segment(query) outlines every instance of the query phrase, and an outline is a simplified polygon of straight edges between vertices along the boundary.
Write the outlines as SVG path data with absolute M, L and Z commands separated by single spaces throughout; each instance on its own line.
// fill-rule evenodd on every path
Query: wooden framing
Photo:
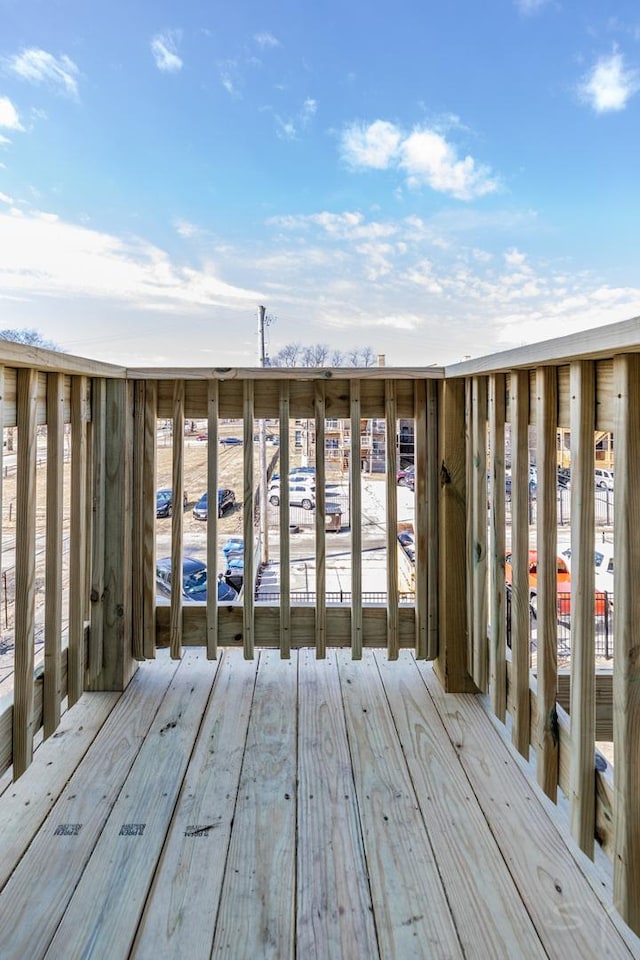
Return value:
M 350 386 L 350 425 L 351 445 L 349 463 L 350 489 L 351 498 L 350 509 L 351 541 L 351 591 L 352 599 L 351 614 L 352 636 L 351 648 L 353 659 L 361 659 L 363 643 L 362 598 L 362 512 L 360 445 L 359 441 L 361 421 L 360 380 L 352 380 Z
M 512 473 L 512 557 L 511 632 L 513 667 L 513 682 L 516 691 L 512 731 L 514 745 L 523 756 L 528 757 L 530 739 L 528 699 L 529 677 L 530 609 L 529 584 L 529 465 L 528 442 L 529 404 L 528 377 L 524 372 L 514 371 L 511 377 L 511 451 Z
M 62 636 L 62 560 L 64 509 L 63 496 L 64 446 L 64 375 L 52 372 L 48 375 L 47 408 L 47 487 L 45 599 L 45 660 L 44 683 L 44 738 L 50 737 L 59 725 L 61 713 L 61 658 Z
M 490 606 L 489 620 L 491 627 L 489 651 L 489 687 L 493 712 L 504 724 L 506 713 L 506 596 L 505 573 L 505 413 L 506 402 L 504 374 L 491 374 L 489 388 L 489 434 L 490 456 L 490 507 L 489 574 Z
M 318 381 L 314 386 L 315 413 L 316 479 L 316 513 L 315 534 L 316 556 L 316 610 L 315 627 L 316 655 L 319 660 L 326 657 L 327 638 L 326 615 L 326 519 L 326 474 L 325 451 L 325 425 L 326 411 L 324 383 Z

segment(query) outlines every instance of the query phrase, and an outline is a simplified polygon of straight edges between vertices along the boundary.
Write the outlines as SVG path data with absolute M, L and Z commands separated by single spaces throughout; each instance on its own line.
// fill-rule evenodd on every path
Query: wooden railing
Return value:
M 17 472 L 15 559 L 14 692 L 0 719 L 0 763 L 18 777 L 30 763 L 37 728 L 47 737 L 56 729 L 66 699 L 71 706 L 84 690 L 124 689 L 140 661 L 165 645 L 176 658 L 187 644 L 204 645 L 212 658 L 222 646 L 240 645 L 249 658 L 259 646 L 276 647 L 285 658 L 293 647 L 313 646 L 321 658 L 329 646 L 349 646 L 355 659 L 369 646 L 384 647 L 392 660 L 405 647 L 432 661 L 446 691 L 484 693 L 491 710 L 510 727 L 515 747 L 528 758 L 533 747 L 539 785 L 553 800 L 560 788 L 569 800 L 573 838 L 592 856 L 595 836 L 613 858 L 616 906 L 633 929 L 640 930 L 640 539 L 640 322 L 636 320 L 569 338 L 446 368 L 345 370 L 125 369 L 1 343 L 0 414 L 4 428 L 16 428 Z M 254 588 L 260 532 L 256 527 L 253 436 L 257 420 L 312 422 L 317 450 L 324 450 L 327 420 L 345 420 L 355 438 L 368 417 L 385 422 L 386 604 L 364 603 L 361 457 L 349 457 L 350 561 L 349 604 L 327 601 L 326 462 L 316 457 L 317 500 L 314 521 L 315 602 L 296 603 L 290 579 L 291 543 L 287 486 L 282 487 L 277 544 L 279 602 L 259 603 Z M 244 488 L 241 495 L 245 590 L 237 603 L 218 604 L 215 588 L 209 589 L 206 604 L 183 604 L 182 591 L 173 588 L 169 604 L 157 602 L 155 575 L 158 422 L 171 420 L 173 513 L 171 528 L 172 582 L 181 584 L 184 531 L 182 505 L 185 471 L 184 420 L 206 420 L 208 435 L 206 485 L 213 505 L 219 482 L 220 424 L 231 417 L 242 422 Z M 612 432 L 615 440 L 614 545 L 616 559 L 613 666 L 614 773 L 595 770 L 596 674 L 594 635 L 594 431 Z M 556 557 L 558 553 L 556 448 L 558 427 L 571 430 L 571 644 L 569 716 L 558 706 Z M 402 417 L 415 420 L 415 601 L 401 602 L 397 562 L 396 431 Z M 36 666 L 35 591 L 38 568 L 36 534 L 45 523 L 44 660 Z M 537 548 L 536 655 L 532 671 L 529 550 Z M 206 562 L 211 575 L 217 568 L 220 525 L 213 509 L 206 526 Z M 535 523 L 530 525 L 529 448 L 534 447 L 537 476 Z M 47 424 L 44 480 L 38 466 L 38 428 Z M 505 559 L 511 553 L 510 616 L 508 647 Z M 289 444 L 280 443 L 279 474 L 286 478 L 290 464 Z M 511 503 L 507 523 L 505 485 L 507 459 L 511 470 Z M 64 466 L 66 432 L 70 430 L 69 465 Z M 46 510 L 35 511 L 44 485 Z M 9 537 L 1 530 L 4 557 Z

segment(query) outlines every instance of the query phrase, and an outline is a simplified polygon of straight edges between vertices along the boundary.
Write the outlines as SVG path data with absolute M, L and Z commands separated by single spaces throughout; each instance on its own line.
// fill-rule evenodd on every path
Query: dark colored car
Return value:
M 199 560 L 189 557 L 183 557 L 183 587 L 182 594 L 184 599 L 189 602 L 201 602 L 207 600 L 207 571 L 206 564 Z M 171 558 L 168 557 L 157 561 L 156 568 L 156 586 L 158 593 L 167 597 L 171 596 Z M 237 593 L 224 579 L 218 578 L 218 600 L 226 602 L 237 599 Z
M 236 503 L 236 496 L 233 490 L 226 488 L 218 488 L 218 517 L 222 517 L 225 511 L 234 507 Z M 198 501 L 193 510 L 193 517 L 200 520 L 208 520 L 208 494 L 206 491 Z
M 237 437 L 231 436 L 227 436 L 219 438 L 219 443 L 223 445 L 243 445 L 243 440 Z
M 156 518 L 163 518 L 170 517 L 172 513 L 172 489 L 159 489 L 156 494 Z M 183 496 L 183 505 L 186 510 L 188 500 L 186 492 Z

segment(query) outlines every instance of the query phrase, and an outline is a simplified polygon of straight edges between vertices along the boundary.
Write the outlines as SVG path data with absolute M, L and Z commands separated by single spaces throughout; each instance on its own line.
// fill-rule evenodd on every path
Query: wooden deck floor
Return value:
M 59 734 L 41 747 L 30 770 L 0 797 L 0 954 L 1 960 L 49 958 L 230 958 L 407 960 L 411 958 L 593 958 L 638 956 L 637 943 L 607 911 L 605 888 L 598 894 L 475 697 L 443 695 L 429 665 L 417 664 L 408 653 L 392 664 L 381 654 L 366 653 L 363 662 L 351 663 L 348 653 L 332 653 L 320 663 L 310 651 L 283 661 L 271 651 L 245 663 L 239 651 L 228 651 L 214 664 L 200 650 L 191 650 L 179 664 L 162 657 L 141 667 L 124 695 L 88 695 L 65 717 Z

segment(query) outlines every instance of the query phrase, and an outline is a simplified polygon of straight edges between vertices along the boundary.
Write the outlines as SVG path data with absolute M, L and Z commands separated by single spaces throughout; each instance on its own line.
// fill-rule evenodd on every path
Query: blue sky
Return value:
M 368 345 L 391 365 L 445 363 L 640 315 L 638 224 L 640 205 L 640 8 L 628 0 L 455 0 L 438 4 L 401 0 L 393 4 L 296 0 L 230 3 L 57 0 L 0 0 L 0 327 L 34 327 L 72 353 L 128 364 L 257 365 L 257 305 L 268 307 L 268 352 L 293 342 L 344 349 Z

